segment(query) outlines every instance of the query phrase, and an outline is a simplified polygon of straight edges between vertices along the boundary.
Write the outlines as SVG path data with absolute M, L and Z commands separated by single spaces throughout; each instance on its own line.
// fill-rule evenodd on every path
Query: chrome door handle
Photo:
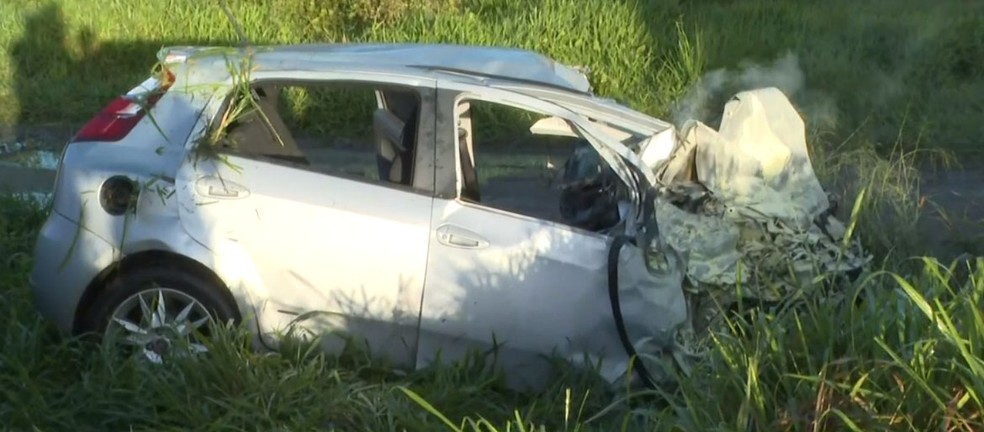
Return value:
M 450 235 L 448 239 L 448 244 L 463 247 L 473 248 L 479 246 L 479 241 L 465 237 L 460 236 Z
M 489 246 L 489 242 L 476 233 L 466 229 L 453 225 L 446 224 L 438 227 L 436 231 L 439 242 L 448 246 L 471 249 L 484 248 Z
M 196 183 L 197 192 L 201 195 L 214 198 L 225 199 L 236 199 L 248 197 L 251 192 L 244 186 L 234 182 L 214 176 L 200 177 Z

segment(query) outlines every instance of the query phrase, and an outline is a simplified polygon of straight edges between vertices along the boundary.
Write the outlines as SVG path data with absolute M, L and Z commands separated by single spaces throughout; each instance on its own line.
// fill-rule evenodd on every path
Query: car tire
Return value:
M 105 336 L 114 315 L 123 304 L 135 301 L 139 294 L 143 294 L 144 299 L 153 298 L 163 292 L 181 299 L 192 299 L 203 307 L 194 306 L 196 311 L 206 310 L 215 324 L 223 325 L 229 322 L 237 324 L 242 320 L 235 304 L 223 287 L 213 280 L 180 264 L 154 263 L 149 265 L 142 263 L 137 267 L 128 267 L 125 262 L 117 273 L 109 279 L 80 319 L 80 333 L 86 333 L 101 338 Z M 173 316 L 176 311 L 166 312 Z M 201 330 L 207 333 L 207 328 Z

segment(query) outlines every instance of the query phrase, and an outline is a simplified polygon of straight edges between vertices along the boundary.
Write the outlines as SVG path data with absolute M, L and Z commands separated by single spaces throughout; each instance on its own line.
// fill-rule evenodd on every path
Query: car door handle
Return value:
M 214 176 L 200 177 L 196 183 L 197 192 L 201 195 L 214 198 L 227 199 L 235 199 L 244 198 L 249 195 L 249 191 L 246 187 L 231 181 Z
M 489 247 L 489 242 L 476 233 L 466 229 L 453 225 L 441 225 L 437 230 L 438 241 L 445 245 L 454 247 L 474 249 Z

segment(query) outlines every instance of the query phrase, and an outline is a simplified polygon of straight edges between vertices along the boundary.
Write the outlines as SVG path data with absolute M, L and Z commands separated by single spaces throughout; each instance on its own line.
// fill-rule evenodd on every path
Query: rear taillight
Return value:
M 132 90 L 126 95 L 118 97 L 112 101 L 78 131 L 72 141 L 78 142 L 89 141 L 118 141 L 122 139 L 131 131 L 166 92 L 174 81 L 172 72 L 164 70 L 164 82 L 155 79 L 151 79 Z M 147 88 L 149 82 L 153 82 L 153 88 Z

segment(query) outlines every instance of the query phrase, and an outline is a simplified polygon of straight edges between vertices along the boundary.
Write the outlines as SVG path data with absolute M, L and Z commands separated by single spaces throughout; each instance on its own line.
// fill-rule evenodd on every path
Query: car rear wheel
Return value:
M 208 348 L 201 342 L 213 329 L 213 325 L 239 321 L 238 313 L 235 306 L 216 284 L 180 266 L 155 266 L 122 271 L 108 282 L 105 288 L 89 309 L 85 322 L 86 330 L 102 335 L 104 341 L 117 343 L 140 358 L 155 364 L 163 363 L 168 358 L 206 353 Z

